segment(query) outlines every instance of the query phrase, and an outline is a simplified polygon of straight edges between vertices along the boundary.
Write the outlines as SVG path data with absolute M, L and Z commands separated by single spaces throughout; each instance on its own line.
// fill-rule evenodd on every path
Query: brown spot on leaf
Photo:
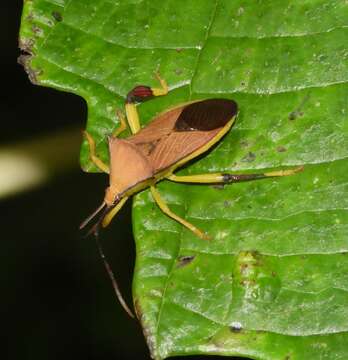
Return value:
M 276 151 L 281 153 L 282 152 L 286 152 L 287 150 L 287 148 L 283 146 L 277 146 Z
M 244 148 L 247 148 L 249 146 L 249 142 L 248 141 L 244 139 L 245 140 L 241 140 L 240 142 L 240 146 Z
M 26 19 L 28 22 L 32 22 L 34 18 L 33 14 L 31 11 L 26 18 Z
M 227 208 L 230 207 L 231 203 L 230 201 L 226 200 L 225 200 L 223 204 L 225 205 L 223 206 Z
M 292 121 L 296 119 L 297 117 L 297 112 L 294 111 L 290 113 L 289 112 L 288 119 Z
M 189 256 L 180 256 L 178 259 L 177 268 L 180 268 L 185 266 L 191 263 L 195 258 L 194 254 Z
M 302 100 L 298 107 L 296 109 L 289 113 L 288 118 L 290 120 L 295 120 L 299 117 L 301 117 L 305 114 L 304 113 L 302 110 L 305 104 L 309 99 L 310 97 L 309 92 Z
M 53 18 L 58 22 L 60 22 L 64 19 L 63 18 L 61 13 L 57 11 L 53 11 L 52 14 Z
M 27 39 L 20 39 L 19 42 L 19 47 L 25 56 L 26 55 L 32 55 L 33 53 L 32 49 L 33 49 L 34 44 L 34 40 L 33 39 L 29 39 L 25 38 Z
M 32 30 L 35 34 L 40 36 L 43 32 L 42 29 L 38 26 L 37 25 L 33 25 L 32 28 Z
M 247 275 L 249 271 L 249 264 L 245 263 L 244 263 L 240 265 L 240 274 L 243 276 L 247 276 Z
M 30 65 L 30 61 L 32 56 L 27 54 L 23 54 L 18 57 L 18 63 L 23 66 L 28 75 L 29 79 L 33 84 L 37 84 L 38 82 L 36 77 L 42 73 L 41 71 L 33 70 Z
M 252 162 L 254 161 L 256 157 L 255 153 L 251 152 L 249 152 L 240 160 L 243 162 Z
M 42 72 L 43 71 L 33 70 L 30 65 L 30 61 L 33 55 L 34 39 L 29 38 L 19 39 L 19 47 L 22 53 L 18 58 L 17 61 L 19 64 L 23 66 L 28 75 L 30 80 L 33 84 L 37 84 L 38 83 L 37 78 L 37 76 L 41 74 Z

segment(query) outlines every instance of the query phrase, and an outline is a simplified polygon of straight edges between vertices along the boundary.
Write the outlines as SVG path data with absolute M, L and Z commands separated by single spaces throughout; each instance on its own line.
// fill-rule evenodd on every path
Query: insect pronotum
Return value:
M 121 208 L 130 196 L 150 186 L 153 198 L 161 210 L 167 215 L 180 223 L 202 239 L 210 239 L 209 235 L 171 211 L 156 188 L 156 183 L 163 179 L 168 179 L 175 182 L 196 183 L 220 183 L 224 184 L 251 180 L 292 175 L 302 170 L 302 167 L 288 170 L 284 170 L 255 174 L 242 174 L 216 173 L 181 176 L 174 175 L 174 171 L 192 159 L 205 152 L 215 144 L 231 129 L 238 112 L 237 104 L 231 99 L 209 99 L 194 101 L 186 104 L 180 105 L 157 116 L 145 127 L 141 128 L 137 111 L 136 103 L 167 94 L 168 88 L 166 81 L 156 74 L 161 88 L 153 88 L 141 85 L 133 88 L 126 97 L 125 106 L 126 118 L 120 110 L 116 111 L 121 125 L 108 138 L 110 161 L 109 165 L 105 164 L 96 154 L 94 138 L 86 131 L 84 133 L 89 145 L 90 157 L 92 162 L 101 170 L 109 174 L 109 186 L 106 190 L 104 200 L 94 213 L 87 218 L 79 228 L 83 228 L 100 212 L 100 216 L 90 231 L 97 236 L 100 225 L 105 228 Z M 117 296 L 125 310 L 132 316 L 131 312 L 124 301 L 119 291 L 111 271 L 100 248 L 99 248 L 106 267 L 112 279 Z M 126 119 L 132 132 L 130 137 L 123 139 L 116 137 L 127 128 Z

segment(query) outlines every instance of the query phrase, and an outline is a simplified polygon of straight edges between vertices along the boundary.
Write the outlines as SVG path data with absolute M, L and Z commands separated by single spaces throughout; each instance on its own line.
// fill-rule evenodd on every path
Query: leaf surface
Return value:
M 133 287 L 135 303 L 152 356 L 157 359 L 180 354 L 205 354 L 238 355 L 262 360 L 295 359 L 348 359 L 348 244 L 347 198 L 348 113 L 348 4 L 343 1 L 316 0 L 300 1 L 175 1 L 33 0 L 25 2 L 20 37 L 21 48 L 28 53 L 21 57 L 33 82 L 80 94 L 87 102 L 89 111 L 87 128 L 96 140 L 99 156 L 107 162 L 106 137 L 118 124 L 114 109 L 122 107 L 126 93 L 137 84 L 157 85 L 152 73 L 158 69 L 170 85 L 170 94 L 139 106 L 142 125 L 167 108 L 191 99 L 218 97 L 233 98 L 239 105 L 240 111 L 235 127 L 212 151 L 178 173 L 195 174 L 210 172 L 262 172 L 266 170 L 305 165 L 305 172 L 291 177 L 222 186 L 185 185 L 164 181 L 157 186 L 173 211 L 210 234 L 211 242 L 200 240 L 187 230 L 162 214 L 147 191 L 138 194 L 134 200 L 133 224 L 137 253 Z M 89 162 L 87 146 L 84 142 L 81 153 L 82 167 L 89 172 L 97 169 Z

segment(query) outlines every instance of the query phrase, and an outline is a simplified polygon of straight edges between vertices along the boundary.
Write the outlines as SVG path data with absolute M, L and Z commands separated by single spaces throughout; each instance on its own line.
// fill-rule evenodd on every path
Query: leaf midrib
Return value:
M 183 232 L 185 227 L 181 226 L 179 238 L 178 250 L 176 254 L 173 258 L 172 264 L 170 270 L 166 279 L 162 296 L 158 314 L 155 331 L 155 338 L 157 343 L 159 343 L 159 328 L 163 311 L 163 308 L 168 287 L 170 278 L 174 270 L 175 266 L 178 256 L 181 252 Z M 199 63 L 200 57 L 203 50 L 209 37 L 210 32 L 215 19 L 218 4 L 218 0 L 215 0 L 215 6 L 206 32 L 204 41 L 202 46 L 197 55 L 196 62 L 194 67 L 194 71 L 189 84 L 189 99 L 193 98 L 192 97 L 192 89 L 191 85 L 196 74 Z M 185 214 L 187 213 L 187 205 L 186 201 L 184 202 Z

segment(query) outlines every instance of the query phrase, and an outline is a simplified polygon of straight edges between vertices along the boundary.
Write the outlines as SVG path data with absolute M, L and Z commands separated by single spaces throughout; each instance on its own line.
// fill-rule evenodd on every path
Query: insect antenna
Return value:
M 101 243 L 99 239 L 99 227 L 98 227 L 94 230 L 94 234 L 99 253 L 103 261 L 104 266 L 111 280 L 114 291 L 119 302 L 123 308 L 127 313 L 130 317 L 134 318 L 134 314 L 133 313 L 129 308 L 127 304 L 122 295 L 115 277 L 113 272 L 107 260 L 101 245 Z
M 83 221 L 79 227 L 80 231 L 81 230 L 86 227 L 91 220 L 103 209 L 106 205 L 107 204 L 103 201 L 101 205 L 90 215 Z
M 87 226 L 90 222 L 92 220 L 100 213 L 99 219 L 96 222 L 90 229 L 84 237 L 87 237 L 92 234 L 94 235 L 99 253 L 103 262 L 105 268 L 110 278 L 114 291 L 119 302 L 123 308 L 127 313 L 130 317 L 134 318 L 134 315 L 126 303 L 122 295 L 115 277 L 110 265 L 109 264 L 103 251 L 99 237 L 99 229 L 102 222 L 107 213 L 113 209 L 115 205 L 109 206 L 104 202 L 85 220 L 84 220 L 80 226 L 80 230 Z

